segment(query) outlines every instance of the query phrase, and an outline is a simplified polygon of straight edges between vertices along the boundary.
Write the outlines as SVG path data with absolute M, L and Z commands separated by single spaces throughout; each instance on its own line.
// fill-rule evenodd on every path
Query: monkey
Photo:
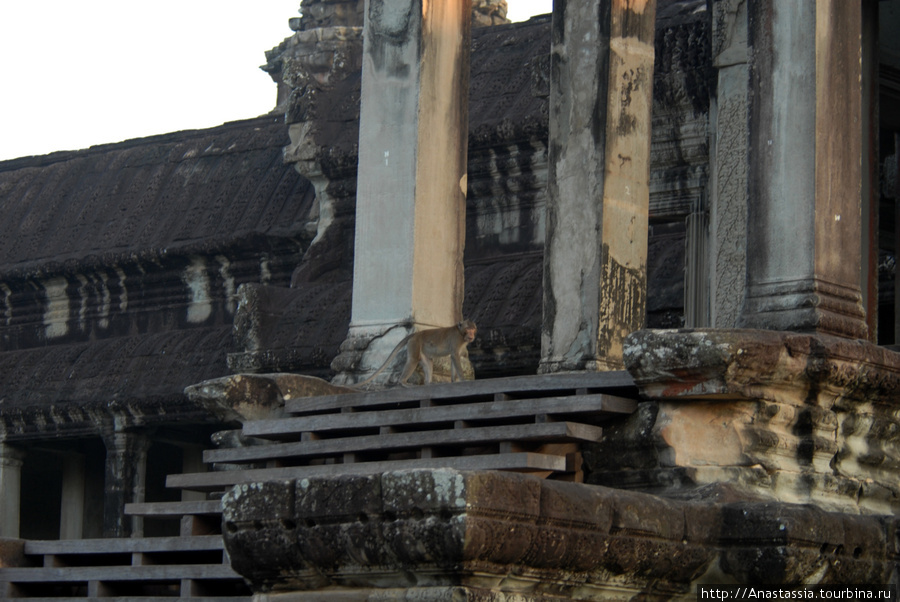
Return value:
M 470 320 L 464 320 L 451 327 L 429 329 L 409 334 L 397 344 L 383 364 L 367 379 L 353 386 L 359 388 L 369 383 L 385 369 L 405 344 L 408 357 L 398 382 L 403 386 L 413 373 L 417 365 L 421 363 L 424 373 L 424 384 L 429 384 L 432 378 L 434 357 L 451 356 L 451 382 L 462 379 L 462 368 L 460 358 L 462 352 L 468 344 L 474 341 L 477 331 L 475 323 Z

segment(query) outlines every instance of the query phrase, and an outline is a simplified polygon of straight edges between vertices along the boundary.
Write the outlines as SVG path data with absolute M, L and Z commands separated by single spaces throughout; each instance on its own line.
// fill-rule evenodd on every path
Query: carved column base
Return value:
M 815 280 L 774 283 L 750 286 L 739 323 L 742 327 L 784 331 L 819 333 L 859 339 L 866 339 L 868 329 L 859 290 Z
M 331 381 L 337 385 L 351 385 L 364 381 L 377 371 L 387 359 L 394 348 L 409 334 L 413 331 L 413 326 L 399 324 L 392 327 L 369 327 L 351 326 L 349 334 L 341 346 L 339 355 L 333 361 L 331 367 L 338 375 Z M 390 364 L 372 381 L 371 386 L 376 387 L 397 383 L 407 358 L 407 354 L 404 348 L 392 359 Z M 451 365 L 449 357 L 441 357 L 434 360 L 433 382 L 451 382 Z M 474 372 L 467 356 L 462 356 L 463 377 L 466 381 L 474 379 Z M 420 366 L 415 371 L 408 384 L 422 384 L 425 377 Z

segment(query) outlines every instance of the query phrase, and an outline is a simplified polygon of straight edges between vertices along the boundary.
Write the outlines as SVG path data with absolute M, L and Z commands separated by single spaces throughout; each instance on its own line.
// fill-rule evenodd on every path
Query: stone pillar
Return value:
M 81 539 L 83 535 L 83 522 L 85 503 L 85 459 L 83 455 L 71 452 L 64 455 L 62 461 L 63 467 L 60 516 L 60 539 Z
M 879 29 L 879 0 L 862 0 L 862 79 L 861 83 L 862 93 L 862 138 L 861 142 L 862 150 L 862 194 L 861 281 L 862 301 L 866 314 L 869 341 L 876 344 L 879 340 L 878 324 L 879 320 L 878 312 L 879 280 L 878 274 L 879 256 L 879 235 L 880 175 L 879 170 L 880 136 Z M 890 333 L 886 338 L 890 341 Z
M 865 314 L 861 304 L 860 274 L 861 118 L 861 3 L 841 0 L 760 0 L 749 3 L 750 83 L 750 110 L 749 193 L 747 239 L 747 291 L 740 324 L 747 327 L 832 334 L 854 338 L 866 338 Z
M 139 517 L 129 517 L 124 514 L 124 504 L 144 501 L 147 452 L 150 444 L 149 439 L 143 434 L 124 431 L 116 431 L 104 435 L 103 439 L 107 450 L 106 463 L 103 532 L 103 537 L 125 537 L 141 534 L 143 524 Z
M 464 246 L 467 140 L 467 106 L 471 17 L 470 0 L 369 0 L 366 5 L 360 119 L 353 296 L 350 334 L 333 366 L 339 374 L 337 382 L 352 382 L 377 368 L 394 346 L 410 329 L 450 326 L 460 320 L 463 297 L 463 250 Z
M 544 308 L 541 371 L 621 369 L 623 337 L 644 325 L 646 310 L 646 270 L 649 194 L 649 162 L 654 51 L 655 1 L 587 0 L 583 2 L 555 2 L 552 29 L 550 128 L 547 230 L 544 257 Z
M 712 130 L 710 153 L 711 165 L 710 192 L 710 325 L 719 328 L 734 328 L 737 324 L 746 286 L 747 175 L 749 134 L 748 129 L 747 0 L 715 0 L 712 4 L 712 61 L 717 74 L 716 94 L 712 101 L 710 115 Z
M 0 537 L 7 538 L 17 538 L 19 534 L 21 489 L 21 474 L 25 452 L 0 441 Z

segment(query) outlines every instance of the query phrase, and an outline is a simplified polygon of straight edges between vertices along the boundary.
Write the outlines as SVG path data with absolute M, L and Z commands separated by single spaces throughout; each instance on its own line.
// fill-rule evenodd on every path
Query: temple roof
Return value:
M 70 436 L 90 435 L 115 422 L 120 426 L 207 422 L 211 419 L 204 410 L 183 396 L 183 389 L 202 380 L 226 375 L 224 352 L 231 343 L 231 327 L 189 329 L 22 350 L 0 354 L 0 437 L 10 441 L 39 435 Z
M 281 147 L 287 143 L 287 133 L 281 116 L 265 116 L 208 129 L 180 132 L 40 156 L 0 162 L 0 265 L 0 274 L 45 271 L 52 265 L 96 257 L 109 264 L 114 258 L 134 254 L 163 253 L 190 247 L 203 247 L 249 236 L 296 236 L 306 222 L 313 199 L 308 182 L 282 162 Z

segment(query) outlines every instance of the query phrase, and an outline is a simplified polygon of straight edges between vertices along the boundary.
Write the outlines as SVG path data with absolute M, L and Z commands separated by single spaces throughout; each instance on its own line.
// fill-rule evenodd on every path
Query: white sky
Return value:
M 267 113 L 275 104 L 276 87 L 269 76 L 258 68 L 265 62 L 264 52 L 291 35 L 287 19 L 298 15 L 300 0 L 156 0 L 149 2 L 123 0 L 0 0 L 0 160 L 84 148 L 92 145 L 175 131 L 208 127 Z M 508 0 L 510 19 L 517 21 L 551 11 L 552 0 Z

